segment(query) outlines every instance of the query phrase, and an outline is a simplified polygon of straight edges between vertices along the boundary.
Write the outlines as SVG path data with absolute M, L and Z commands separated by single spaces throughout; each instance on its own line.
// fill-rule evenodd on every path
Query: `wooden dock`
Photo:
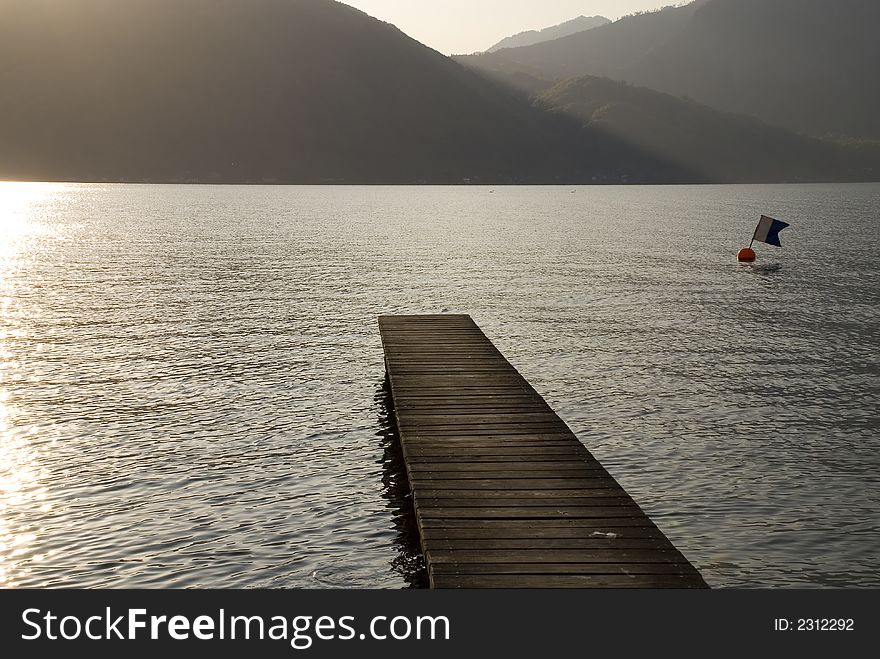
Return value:
M 543 399 L 490 342 L 469 315 L 383 316 L 378 319 L 398 427 L 431 587 L 438 588 L 633 588 L 706 588 L 703 578 L 580 442 Z

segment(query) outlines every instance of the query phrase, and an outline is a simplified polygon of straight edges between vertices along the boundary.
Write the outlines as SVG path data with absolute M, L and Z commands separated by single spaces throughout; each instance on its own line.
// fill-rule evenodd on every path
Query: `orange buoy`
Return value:
M 743 262 L 750 263 L 756 261 L 756 254 L 754 250 L 750 248 L 744 248 L 739 251 L 737 258 L 739 262 Z

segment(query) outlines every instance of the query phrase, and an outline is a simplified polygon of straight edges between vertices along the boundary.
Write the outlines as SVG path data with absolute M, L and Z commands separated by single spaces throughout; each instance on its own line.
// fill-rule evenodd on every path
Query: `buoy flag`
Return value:
M 782 221 L 774 219 L 768 216 L 762 215 L 758 225 L 754 236 L 754 240 L 775 246 L 780 247 L 779 233 L 790 225 Z

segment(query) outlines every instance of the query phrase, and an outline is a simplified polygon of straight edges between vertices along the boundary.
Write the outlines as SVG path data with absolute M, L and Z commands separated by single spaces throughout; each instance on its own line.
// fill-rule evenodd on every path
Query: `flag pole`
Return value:
M 758 229 L 760 226 L 761 221 L 759 218 L 759 221 L 753 234 L 753 236 L 749 245 L 749 249 L 751 249 L 756 238 L 757 233 Z

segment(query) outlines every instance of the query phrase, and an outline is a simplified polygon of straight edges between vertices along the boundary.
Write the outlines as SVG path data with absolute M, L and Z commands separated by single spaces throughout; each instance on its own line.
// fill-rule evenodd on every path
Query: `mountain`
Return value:
M 873 169 L 880 161 L 876 152 L 870 158 L 866 149 L 861 155 L 841 145 L 797 135 L 747 116 L 721 112 L 693 101 L 603 78 L 585 76 L 560 82 L 537 98 L 535 102 L 546 109 L 579 118 L 586 128 L 625 142 L 644 152 L 693 172 L 700 172 L 706 180 L 720 182 L 755 182 L 775 180 L 840 180 L 878 177 L 880 170 Z
M 388 25 L 346 5 L 325 0 L 0 0 L 0 179 L 261 182 L 459 182 L 466 177 L 488 181 L 543 181 L 589 174 L 620 161 L 638 170 L 638 155 L 609 144 L 606 164 L 581 147 L 581 134 L 568 122 L 549 119 L 522 97 L 486 83 L 484 79 Z
M 718 108 L 752 114 L 767 121 L 814 135 L 832 134 L 880 139 L 880 78 L 877 74 L 880 50 L 877 28 L 880 23 L 880 4 L 874 0 L 713 0 L 698 10 L 685 29 L 632 67 L 626 79 L 677 95 L 686 95 Z
M 600 16 L 589 17 L 582 16 L 557 25 L 540 30 L 525 31 L 506 38 L 502 40 L 487 50 L 488 53 L 503 49 L 520 47 L 553 40 L 606 25 L 610 23 L 610 19 Z
M 704 0 L 681 7 L 628 17 L 606 26 L 546 43 L 459 59 L 464 63 L 515 83 L 533 93 L 546 88 L 549 82 L 582 75 L 605 76 L 681 96 L 686 96 L 721 110 L 749 114 L 792 130 L 818 136 L 831 135 L 880 140 L 880 79 L 876 74 L 876 64 L 880 59 L 880 43 L 875 34 L 880 18 L 880 4 L 874 0 Z
M 496 83 L 409 38 L 393 26 L 331 0 L 0 0 L 0 179 L 100 181 L 430 183 L 476 182 L 493 183 L 669 182 L 714 180 L 727 173 L 640 141 L 578 113 L 555 110 Z M 791 143 L 803 161 L 760 171 L 773 181 L 850 177 L 862 151 L 844 163 Z
M 677 8 L 667 8 L 660 11 L 632 15 L 601 27 L 530 46 L 456 58 L 461 63 L 509 80 L 523 75 L 528 82 L 527 90 L 532 93 L 540 81 L 545 88 L 562 79 L 584 75 L 592 75 L 620 79 L 647 54 L 683 30 L 695 14 L 696 4 Z

